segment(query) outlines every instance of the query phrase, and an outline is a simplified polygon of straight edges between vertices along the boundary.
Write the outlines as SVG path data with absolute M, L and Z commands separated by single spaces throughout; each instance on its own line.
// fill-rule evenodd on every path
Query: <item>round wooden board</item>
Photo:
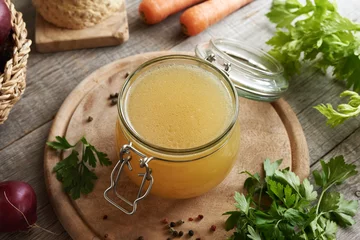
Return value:
M 103 197 L 103 193 L 110 183 L 110 173 L 117 160 L 115 149 L 115 122 L 117 115 L 117 107 L 111 105 L 108 99 L 109 94 L 117 92 L 125 80 L 125 74 L 132 71 L 143 62 L 152 58 L 163 55 L 174 54 L 174 52 L 155 52 L 128 57 L 114 62 L 97 70 L 79 84 L 71 93 L 64 102 L 55 118 L 49 134 L 49 141 L 53 141 L 56 135 L 65 136 L 72 144 L 85 134 L 89 142 L 108 154 L 113 163 L 112 167 L 97 167 L 95 171 L 99 178 L 92 193 L 73 202 L 63 191 L 61 184 L 56 178 L 52 171 L 57 162 L 61 160 L 62 156 L 48 147 L 45 148 L 44 165 L 45 179 L 50 200 L 61 223 L 73 239 L 110 239 L 129 240 L 136 239 L 141 235 L 148 239 L 166 239 L 169 235 L 160 221 L 163 217 L 174 221 L 185 219 L 185 224 L 176 228 L 185 232 L 192 228 L 196 233 L 193 238 L 199 237 L 203 239 L 224 239 L 232 233 L 226 233 L 223 229 L 226 216 L 222 216 L 222 212 L 234 210 L 234 202 L 233 197 L 235 191 L 242 191 L 246 176 L 238 173 L 244 170 L 252 172 L 262 172 L 262 164 L 265 158 L 276 159 L 283 159 L 282 167 L 289 167 L 302 178 L 306 177 L 309 172 L 309 161 L 307 144 L 301 127 L 295 114 L 283 99 L 272 103 L 257 102 L 241 98 L 240 103 L 241 144 L 239 158 L 231 172 L 221 184 L 206 194 L 196 198 L 184 200 L 169 200 L 150 195 L 139 203 L 137 212 L 131 216 L 126 215 L 109 204 Z M 138 188 L 126 178 L 120 183 L 125 195 L 134 193 Z M 190 216 L 195 218 L 199 213 L 204 215 L 204 220 L 191 222 L 187 221 Z M 209 227 L 214 224 L 218 227 L 215 232 L 210 232 Z M 89 116 L 93 117 L 93 122 L 86 122 Z

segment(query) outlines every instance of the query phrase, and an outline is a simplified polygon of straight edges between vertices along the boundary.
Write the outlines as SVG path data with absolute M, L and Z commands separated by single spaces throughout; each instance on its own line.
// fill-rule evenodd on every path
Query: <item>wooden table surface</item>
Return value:
M 240 40 L 257 47 L 269 49 L 265 42 L 274 34 L 274 27 L 265 16 L 271 4 L 271 0 L 258 0 L 238 11 L 199 35 L 189 38 L 183 35 L 179 23 L 179 14 L 170 17 L 163 22 L 154 26 L 147 26 L 140 21 L 137 11 L 139 0 L 127 0 L 127 6 L 130 35 L 129 41 L 121 46 L 46 54 L 37 53 L 33 45 L 28 65 L 27 88 L 20 102 L 13 108 L 9 118 L 0 128 L 0 181 L 13 180 L 21 180 L 30 183 L 34 188 L 38 197 L 38 225 L 57 234 L 51 235 L 39 229 L 33 229 L 27 233 L 16 233 L 0 234 L 0 240 L 27 239 L 41 240 L 46 239 L 58 240 L 70 238 L 57 219 L 49 202 L 45 188 L 43 172 L 43 150 L 53 118 L 63 101 L 76 85 L 88 75 L 99 67 L 118 59 L 128 56 L 145 52 L 164 50 L 180 50 L 189 51 L 193 50 L 196 44 L 207 41 L 211 38 L 226 37 Z M 354 163 L 359 167 L 360 135 L 360 118 L 347 121 L 345 125 L 332 129 L 325 125 L 325 119 L 312 107 L 316 104 L 330 102 L 334 104 L 339 103 L 338 94 L 344 90 L 343 84 L 335 81 L 313 68 L 307 67 L 301 75 L 292 80 L 290 88 L 285 97 L 297 115 L 303 127 L 308 143 L 312 170 L 319 168 L 319 159 L 327 159 L 340 154 L 344 155 L 347 162 Z M 34 40 L 35 9 L 31 6 L 31 0 L 13 0 L 17 9 L 22 12 L 29 31 L 30 38 Z M 338 0 L 338 5 L 341 13 L 353 21 L 360 22 L 360 0 Z M 350 199 L 357 199 L 356 192 L 360 190 L 360 174 L 348 181 L 338 189 Z M 343 240 L 360 239 L 360 213 L 355 218 L 358 223 L 349 229 L 339 231 L 338 238 Z

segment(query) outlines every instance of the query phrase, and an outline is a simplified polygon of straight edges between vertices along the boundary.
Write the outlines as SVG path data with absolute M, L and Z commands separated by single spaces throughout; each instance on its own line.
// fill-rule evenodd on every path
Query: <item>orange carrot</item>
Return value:
M 187 35 L 192 36 L 197 34 L 201 32 L 210 26 L 216 23 L 233 12 L 239 9 L 245 5 L 253 1 L 254 0 L 209 0 L 188 9 L 182 14 L 180 18 L 180 22 L 182 26 L 183 32 Z
M 155 24 L 162 21 L 170 15 L 178 12 L 183 9 L 203 1 L 205 0 L 144 0 L 140 3 L 139 7 L 139 11 L 140 15 L 146 24 Z

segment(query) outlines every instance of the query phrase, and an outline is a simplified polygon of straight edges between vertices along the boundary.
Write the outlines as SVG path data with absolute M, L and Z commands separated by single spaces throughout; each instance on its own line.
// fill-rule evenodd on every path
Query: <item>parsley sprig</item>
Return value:
M 269 53 L 279 60 L 283 64 L 287 76 L 292 76 L 300 71 L 302 64 L 306 61 L 315 61 L 318 67 L 325 71 L 330 68 L 333 68 L 333 73 L 337 79 L 347 81 L 348 88 L 352 87 L 356 91 L 360 91 L 360 38 L 356 35 L 360 30 L 360 24 L 354 23 L 338 13 L 335 1 L 325 0 L 307 0 L 305 5 L 301 4 L 298 0 L 274 0 L 270 11 L 267 15 L 270 21 L 276 24 L 277 30 L 274 37 L 270 39 L 267 43 L 273 47 Z
M 348 90 L 341 93 L 340 97 L 349 97 L 350 99 L 348 103 L 346 104 L 341 104 L 337 107 L 337 111 L 333 108 L 331 104 L 322 104 L 314 107 L 319 111 L 328 119 L 327 124 L 333 127 L 343 123 L 346 120 L 350 118 L 355 117 L 360 115 L 360 96 L 358 93 L 351 91 Z
M 251 239 L 256 240 L 270 240 L 274 239 L 279 240 L 287 239 L 324 240 L 336 239 L 337 226 L 346 227 L 354 224 L 353 216 L 355 215 L 358 207 L 358 202 L 354 200 L 345 200 L 343 195 L 337 192 L 329 192 L 329 189 L 335 185 L 341 184 L 348 178 L 357 174 L 355 165 L 345 163 L 343 156 L 338 156 L 333 158 L 327 163 L 321 160 L 321 170 L 315 170 L 313 173 L 316 185 L 320 188 L 320 195 L 315 191 L 313 186 L 307 178 L 302 183 L 298 176 L 287 168 L 280 170 L 278 169 L 282 161 L 279 160 L 272 163 L 267 158 L 264 163 L 265 177 L 262 179 L 258 173 L 254 174 L 243 172 L 250 176 L 245 182 L 244 186 L 247 191 L 247 197 L 243 194 L 236 192 L 235 197 L 237 211 L 226 212 L 224 215 L 230 215 L 225 224 L 227 231 L 231 230 L 235 228 L 235 233 L 228 239 L 233 240 Z
M 53 170 L 56 174 L 58 180 L 63 183 L 64 191 L 70 195 L 74 200 L 80 198 L 80 194 L 89 194 L 94 188 L 94 182 L 97 178 L 96 174 L 92 171 L 97 165 L 97 160 L 101 166 L 108 166 L 112 164 L 106 153 L 100 152 L 83 137 L 79 140 L 76 144 L 72 145 L 67 141 L 65 137 L 56 136 L 56 141 L 47 142 L 47 145 L 54 149 L 62 151 L 71 151 L 69 155 L 64 159 L 56 164 Z M 79 152 L 75 149 L 81 144 L 82 151 L 80 160 L 79 156 Z
M 343 104 L 338 107 L 338 111 L 335 111 L 330 104 L 325 105 L 323 104 L 315 107 L 328 119 L 328 124 L 334 127 L 342 123 L 347 119 L 359 115 L 360 109 L 356 99 L 356 92 L 360 92 L 360 24 L 355 23 L 339 14 L 335 0 L 306 0 L 306 4 L 302 4 L 297 0 L 273 0 L 270 12 L 267 15 L 268 19 L 276 25 L 277 30 L 274 36 L 266 43 L 273 47 L 269 52 L 271 55 L 281 62 L 285 70 L 285 74 L 288 78 L 300 72 L 303 63 L 309 61 L 319 68 L 326 72 L 330 69 L 337 80 L 338 79 L 347 82 L 347 87 L 355 92 L 346 91 L 341 96 L 351 96 L 355 100 L 351 100 L 349 104 Z

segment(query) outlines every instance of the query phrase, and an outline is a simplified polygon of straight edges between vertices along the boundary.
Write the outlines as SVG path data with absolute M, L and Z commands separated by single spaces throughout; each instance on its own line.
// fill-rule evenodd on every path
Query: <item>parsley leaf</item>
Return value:
M 249 239 L 256 240 L 261 240 L 261 236 L 249 225 L 248 226 L 248 230 L 249 234 L 247 235 Z
M 337 192 L 327 192 L 334 184 L 340 184 L 350 177 L 356 174 L 355 165 L 345 163 L 343 156 L 331 158 L 327 163 L 321 160 L 321 170 L 317 170 L 313 172 L 316 184 L 320 186 L 320 193 L 319 197 L 313 186 L 307 178 L 301 182 L 298 176 L 287 168 L 279 170 L 281 159 L 272 163 L 268 158 L 264 162 L 265 177 L 261 178 L 259 173 L 254 174 L 244 171 L 249 176 L 243 185 L 248 191 L 247 197 L 241 193 L 236 192 L 234 197 L 236 202 L 235 206 L 237 210 L 224 213 L 229 216 L 225 223 L 226 231 L 235 230 L 229 240 L 251 239 L 256 240 L 301 239 L 312 240 L 325 239 L 323 240 L 336 239 L 337 226 L 346 227 L 353 225 L 355 222 L 353 218 L 358 208 L 358 201 L 352 200 L 346 200 L 343 195 Z M 260 204 L 261 201 L 266 204 Z
M 321 113 L 328 119 L 327 124 L 333 127 L 343 123 L 346 120 L 350 118 L 355 117 L 360 115 L 360 95 L 357 93 L 349 90 L 342 93 L 341 93 L 340 97 L 350 97 L 350 99 L 349 103 L 345 104 L 341 104 L 337 107 L 337 111 L 333 108 L 331 104 L 325 104 L 327 105 L 321 104 L 320 105 L 313 107 L 316 109 Z M 359 68 L 360 70 L 360 65 Z
M 358 172 L 354 169 L 356 169 L 356 166 L 351 164 L 346 164 L 343 156 L 338 156 L 333 158 L 327 163 L 325 163 L 322 159 L 320 162 L 322 167 L 322 171 L 315 170 L 313 173 L 315 180 L 316 184 L 324 189 L 326 189 L 330 187 L 335 184 L 340 184 L 345 180 L 350 177 L 356 175 Z
M 57 136 L 55 137 L 57 141 L 50 142 L 46 142 L 48 143 L 46 144 L 54 149 L 61 150 L 71 149 L 69 148 L 75 147 L 68 143 L 68 141 L 64 138 L 66 137 Z
M 56 141 L 50 142 L 46 142 L 48 146 L 56 150 L 70 150 L 71 148 L 71 153 L 64 159 L 56 164 L 52 171 L 56 174 L 57 179 L 62 182 L 64 191 L 71 196 L 71 198 L 75 200 L 80 198 L 81 194 L 87 194 L 93 191 L 94 187 L 94 182 L 97 178 L 96 174 L 89 167 L 95 168 L 97 164 L 97 160 L 103 166 L 108 166 L 112 164 L 105 153 L 99 151 L 95 149 L 95 147 L 88 143 L 84 137 L 79 140 L 75 145 L 71 145 L 66 139 L 65 137 L 56 136 Z M 79 153 L 76 149 L 79 144 L 82 144 L 82 150 L 81 159 L 79 159 Z
M 267 16 L 271 22 L 275 23 L 277 30 L 274 36 L 266 43 L 274 47 L 268 52 L 274 57 L 280 61 L 284 67 L 286 76 L 290 77 L 300 72 L 301 66 L 306 60 L 315 61 L 318 67 L 325 71 L 331 67 L 333 70 L 333 75 L 338 79 L 347 81 L 348 88 L 352 87 L 356 91 L 360 91 L 360 60 L 359 56 L 360 40 L 355 33 L 360 31 L 360 25 L 352 22 L 338 13 L 337 8 L 333 1 L 325 0 L 317 0 L 313 1 L 307 0 L 305 5 L 301 4 L 298 0 L 274 0 L 272 4 L 271 9 Z
M 239 210 L 243 212 L 247 215 L 249 210 L 250 204 L 246 198 L 245 195 L 241 194 L 237 192 L 235 192 L 235 197 L 234 197 L 236 202 L 238 203 L 234 205 L 236 206 L 235 207 L 239 209 Z

